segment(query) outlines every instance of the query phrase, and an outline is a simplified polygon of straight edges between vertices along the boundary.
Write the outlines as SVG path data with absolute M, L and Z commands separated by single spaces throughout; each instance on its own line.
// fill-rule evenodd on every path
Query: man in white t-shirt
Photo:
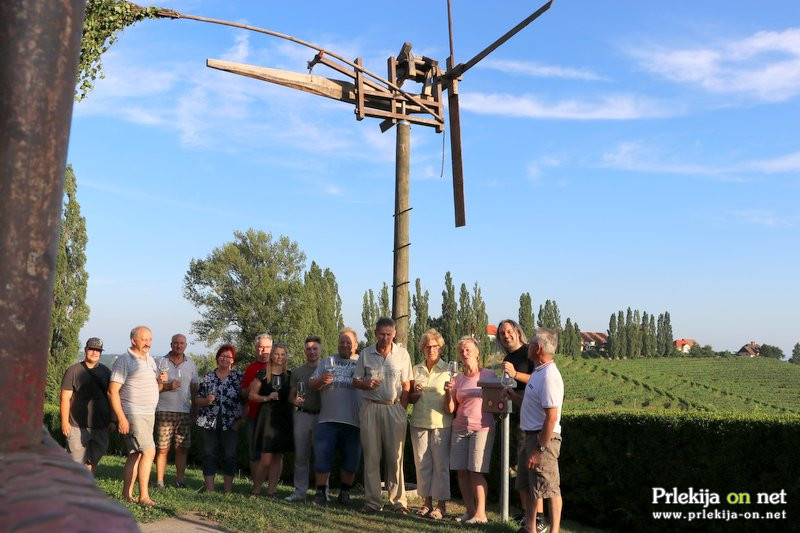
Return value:
M 564 383 L 553 359 L 557 346 L 557 332 L 547 328 L 538 328 L 529 346 L 528 355 L 534 367 L 521 401 L 520 425 L 525 434 L 525 449 L 520 454 L 516 486 L 525 502 L 526 512 L 524 528 L 526 532 L 533 533 L 536 519 L 536 505 L 530 505 L 534 500 L 549 499 L 551 527 L 552 533 L 559 533 L 562 505 L 558 461 L 561 445 L 561 427 L 560 422 L 564 396 Z M 509 391 L 516 404 L 520 402 L 520 395 Z
M 118 421 L 119 433 L 123 435 L 128 454 L 123 473 L 122 497 L 129 501 L 153 507 L 155 503 L 149 496 L 148 485 L 155 453 L 155 445 L 153 434 L 156 407 L 165 376 L 159 376 L 157 365 L 149 353 L 152 342 L 152 334 L 150 329 L 144 326 L 139 326 L 132 329 L 130 334 L 131 346 L 126 353 L 118 357 L 114 363 L 108 392 L 109 402 Z M 139 484 L 139 499 L 133 499 L 133 487 L 136 480 Z

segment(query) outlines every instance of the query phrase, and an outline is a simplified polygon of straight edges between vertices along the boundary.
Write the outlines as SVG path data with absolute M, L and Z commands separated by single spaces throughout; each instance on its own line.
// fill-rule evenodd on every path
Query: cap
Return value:
M 97 350 L 103 352 L 103 341 L 99 338 L 93 337 L 88 339 L 85 348 L 88 349 L 92 349 Z

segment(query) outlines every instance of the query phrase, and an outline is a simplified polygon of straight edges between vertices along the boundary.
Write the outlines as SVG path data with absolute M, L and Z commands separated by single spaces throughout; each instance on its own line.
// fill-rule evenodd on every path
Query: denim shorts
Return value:
M 315 458 L 314 472 L 323 473 L 329 473 L 332 467 L 334 452 L 338 448 L 341 455 L 341 468 L 345 471 L 355 473 L 361 461 L 362 447 L 360 437 L 360 429 L 353 425 L 335 422 L 322 422 L 317 425 L 314 442 Z

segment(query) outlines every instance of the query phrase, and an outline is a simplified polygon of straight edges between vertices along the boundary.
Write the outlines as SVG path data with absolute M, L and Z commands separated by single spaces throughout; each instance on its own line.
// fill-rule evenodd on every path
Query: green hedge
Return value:
M 788 530 L 795 528 L 800 517 L 800 461 L 796 455 L 800 442 L 800 416 L 731 416 L 702 414 L 593 412 L 564 414 L 562 422 L 563 432 L 561 467 L 564 516 L 591 525 L 630 531 L 671 531 L 682 529 L 707 531 L 758 530 L 765 531 Z M 786 511 L 786 519 L 698 519 L 691 522 L 653 518 L 653 511 L 703 511 L 703 505 L 669 505 L 652 503 L 654 486 L 671 492 L 674 486 L 680 492 L 707 490 L 719 494 L 721 504 L 708 506 L 706 511 L 756 512 L 761 513 Z M 785 505 L 756 504 L 756 493 L 774 493 L 786 490 Z M 730 492 L 751 494 L 751 504 L 728 505 L 725 498 Z

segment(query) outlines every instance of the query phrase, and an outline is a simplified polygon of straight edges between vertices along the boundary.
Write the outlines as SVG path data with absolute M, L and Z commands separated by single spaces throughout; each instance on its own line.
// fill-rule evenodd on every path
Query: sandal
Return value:
M 432 510 L 426 505 L 424 505 L 418 509 L 416 513 L 419 517 L 424 517 L 430 514 Z
M 435 520 L 440 520 L 442 519 L 444 515 L 442 511 L 442 510 L 437 507 L 430 511 L 430 513 L 426 516 L 429 518 Z

